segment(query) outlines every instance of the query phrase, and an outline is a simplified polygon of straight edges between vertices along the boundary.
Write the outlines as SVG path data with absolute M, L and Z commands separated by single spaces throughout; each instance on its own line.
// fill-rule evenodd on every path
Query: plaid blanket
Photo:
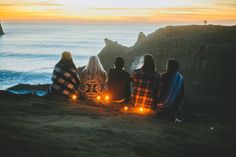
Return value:
M 77 70 L 75 66 L 73 66 L 70 68 L 69 68 L 62 64 L 57 64 L 54 69 L 53 73 L 53 77 L 52 78 L 53 84 L 51 87 L 51 91 L 55 93 L 59 93 L 65 95 L 69 97 L 73 94 L 78 94 L 79 88 L 78 89 L 79 83 L 79 78 L 77 74 Z
M 133 82 L 134 90 L 132 95 L 132 99 L 135 106 L 150 107 L 152 107 L 156 101 L 158 93 L 160 81 L 160 77 L 158 73 L 154 72 L 153 73 L 149 73 L 145 72 L 140 69 L 136 70 L 135 69 L 133 76 Z

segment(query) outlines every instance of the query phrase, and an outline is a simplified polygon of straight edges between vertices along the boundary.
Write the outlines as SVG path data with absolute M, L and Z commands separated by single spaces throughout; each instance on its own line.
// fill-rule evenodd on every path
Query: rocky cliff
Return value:
M 3 31 L 1 24 L 0 22 L 0 36 L 5 34 Z
M 165 65 L 168 59 L 174 58 L 180 61 L 181 71 L 185 79 L 186 93 L 186 102 L 192 107 L 196 104 L 198 109 L 202 107 L 206 108 L 207 107 L 212 108 L 212 104 L 223 108 L 225 104 L 230 104 L 235 103 L 236 89 L 236 60 L 235 62 L 236 54 L 236 26 L 197 25 L 192 25 L 190 26 L 170 26 L 160 29 L 146 36 L 142 33 L 139 34 L 137 42 L 131 47 L 126 47 L 119 44 L 108 39 L 105 40 L 106 45 L 99 54 L 99 56 L 106 70 L 107 70 L 113 66 L 114 59 L 118 56 L 124 57 L 126 62 L 126 66 L 125 68 L 132 72 L 133 68 L 139 57 L 147 53 L 153 55 L 155 59 L 157 69 L 160 73 L 165 70 Z

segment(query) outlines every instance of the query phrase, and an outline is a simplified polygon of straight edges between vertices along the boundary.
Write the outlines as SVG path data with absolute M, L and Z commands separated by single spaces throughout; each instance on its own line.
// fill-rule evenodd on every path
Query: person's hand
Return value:
M 165 103 L 158 103 L 157 106 L 158 109 L 163 109 L 165 105 L 163 104 Z

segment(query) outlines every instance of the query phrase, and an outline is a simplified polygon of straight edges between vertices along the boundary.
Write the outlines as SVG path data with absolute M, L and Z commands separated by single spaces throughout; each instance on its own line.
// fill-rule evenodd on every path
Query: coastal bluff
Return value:
M 150 34 L 146 35 L 141 32 L 138 36 L 137 42 L 132 47 L 127 47 L 120 44 L 109 39 L 105 39 L 105 46 L 98 55 L 106 70 L 112 68 L 115 58 L 119 56 L 124 57 L 126 64 L 125 69 L 131 72 L 135 69 L 137 63 L 141 56 L 145 54 L 152 54 L 156 62 L 157 71 L 161 72 L 165 70 L 165 66 L 168 59 L 175 59 L 179 60 L 181 68 L 180 70 L 184 77 L 186 93 L 185 99 L 186 107 L 194 110 L 198 109 L 203 110 L 209 109 L 210 110 L 214 107 L 219 109 L 226 108 L 231 109 L 235 103 L 236 77 L 235 70 L 236 64 L 235 60 L 236 56 L 236 26 L 204 25 L 191 25 L 187 26 L 169 26 L 161 28 Z

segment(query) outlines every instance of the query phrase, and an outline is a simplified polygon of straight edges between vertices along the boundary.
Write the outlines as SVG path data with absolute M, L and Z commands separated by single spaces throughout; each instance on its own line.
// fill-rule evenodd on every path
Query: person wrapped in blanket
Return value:
M 81 81 L 80 88 L 83 95 L 85 99 L 89 99 L 93 100 L 97 98 L 95 97 L 105 94 L 106 88 L 107 75 L 105 70 L 100 62 L 99 58 L 96 56 L 91 56 L 89 59 L 88 63 L 85 68 L 84 68 L 80 74 Z
M 62 55 L 61 60 L 56 64 L 54 68 L 52 80 L 53 84 L 51 86 L 50 93 L 53 95 L 63 95 L 68 97 L 72 97 L 74 95 L 78 96 L 79 92 L 79 85 L 80 83 L 76 67 L 72 59 L 71 53 L 67 51 L 66 51 L 62 53 Z
M 135 70 L 132 77 L 133 81 L 133 90 L 132 99 L 134 106 L 137 106 L 151 108 L 157 103 L 157 99 L 160 81 L 159 73 L 155 71 L 155 63 L 152 56 L 150 55 L 145 55 L 144 58 L 144 62 L 143 66 L 139 69 Z
M 162 113 L 162 115 L 164 115 L 168 117 L 168 118 L 175 119 L 178 113 L 180 107 L 183 101 L 184 97 L 184 80 L 182 75 L 180 74 L 179 69 L 179 64 L 177 60 L 168 60 L 166 68 L 167 72 L 164 72 L 161 76 L 161 81 L 159 93 L 158 95 L 159 99 L 159 104 L 158 102 L 157 107 Z

